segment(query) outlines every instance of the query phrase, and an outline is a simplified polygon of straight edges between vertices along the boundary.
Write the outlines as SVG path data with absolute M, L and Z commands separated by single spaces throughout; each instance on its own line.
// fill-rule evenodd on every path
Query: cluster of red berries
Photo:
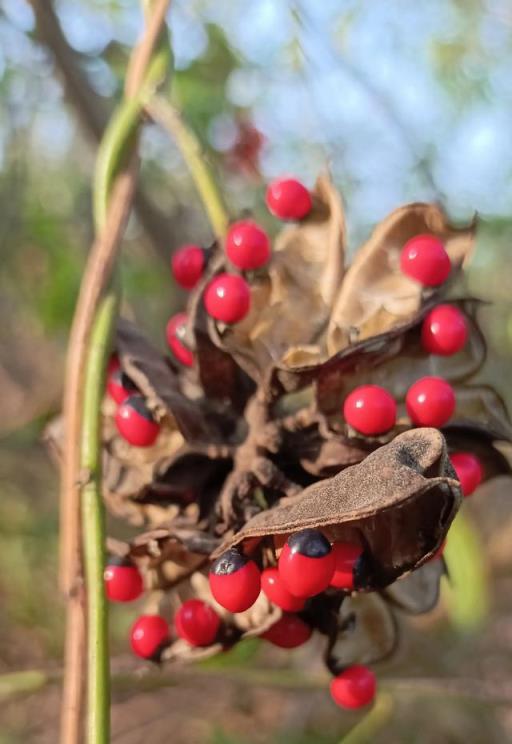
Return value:
M 344 401 L 343 418 L 356 431 L 367 436 L 377 436 L 389 432 L 396 424 L 397 406 L 393 397 L 385 388 L 375 385 L 363 385 L 353 390 Z M 408 416 L 414 425 L 440 428 L 446 424 L 454 413 L 456 402 L 455 394 L 451 385 L 441 377 L 427 376 L 416 381 L 407 391 L 405 401 Z M 431 235 L 419 235 L 410 239 L 403 247 L 400 258 L 400 269 L 409 277 L 427 287 L 437 287 L 447 280 L 451 271 L 450 259 L 441 241 Z M 450 304 L 440 304 L 432 309 L 424 318 L 421 329 L 421 342 L 424 350 L 430 354 L 450 356 L 460 351 L 466 344 L 469 335 L 467 319 L 462 311 Z M 482 481 L 483 471 L 480 461 L 471 453 L 455 453 L 452 457 L 452 463 L 456 471 L 464 495 L 470 495 Z
M 357 575 L 364 552 L 358 544 L 336 543 L 332 546 L 320 530 L 306 529 L 290 535 L 280 554 L 277 567 L 268 567 L 261 572 L 255 562 L 235 548 L 230 549 L 214 562 L 209 573 L 209 584 L 214 599 L 223 607 L 233 613 L 245 611 L 253 605 L 262 590 L 269 600 L 283 611 L 283 617 L 262 635 L 267 640 L 280 647 L 289 649 L 302 645 L 311 637 L 312 629 L 300 616 L 309 599 L 320 594 L 330 587 L 350 592 L 357 587 Z M 332 682 L 331 693 L 336 702 L 345 707 L 358 707 L 372 701 L 375 691 L 375 679 L 373 673 L 364 667 L 350 667 Z
M 281 551 L 277 567 L 266 568 L 261 574 L 257 564 L 235 548 L 230 549 L 214 562 L 209 572 L 209 582 L 212 595 L 219 604 L 230 612 L 243 612 L 253 605 L 262 589 L 270 601 L 286 612 L 298 612 L 304 609 L 306 600 L 323 592 L 330 586 L 350 592 L 355 588 L 358 565 L 363 553 L 359 546 L 346 543 L 336 543 L 332 546 L 322 533 L 313 529 L 306 529 L 291 535 Z
M 130 379 L 122 370 L 118 358 L 114 355 L 109 362 L 107 372 L 107 391 L 112 400 L 118 404 L 115 416 L 115 423 L 120 435 L 133 446 L 142 447 L 151 446 L 156 440 L 160 431 L 160 426 L 154 419 L 143 397 Z
M 209 582 L 212 595 L 220 606 L 232 613 L 244 612 L 254 604 L 262 590 L 270 601 L 283 611 L 281 618 L 262 634 L 262 638 L 281 648 L 290 649 L 303 645 L 312 636 L 312 627 L 299 615 L 305 608 L 308 600 L 331 587 L 349 592 L 355 588 L 358 562 L 362 559 L 363 551 L 359 546 L 346 543 L 331 544 L 321 532 L 313 529 L 305 529 L 290 536 L 283 548 L 276 567 L 270 567 L 261 571 L 255 562 L 235 548 L 230 549 L 214 562 L 209 572 Z M 204 647 L 213 644 L 219 637 L 222 621 L 215 609 L 199 598 L 184 602 L 174 616 L 174 635 L 193 646 Z M 141 658 L 158 661 L 161 653 L 171 640 L 172 632 L 165 618 L 156 614 L 138 616 L 131 630 L 131 646 L 134 653 Z M 334 700 L 343 707 L 356 708 L 371 702 L 375 693 L 375 678 L 372 671 L 363 666 L 354 666 L 345 670 L 332 681 L 331 693 Z M 105 571 L 105 589 L 108 599 L 117 602 L 129 602 L 139 598 L 143 590 L 143 581 L 139 569 L 128 559 L 112 559 Z
M 238 273 L 223 272 L 214 277 L 205 288 L 203 301 L 208 314 L 217 321 L 228 325 L 238 323 L 248 314 L 251 304 L 251 291 L 246 278 Z M 250 218 L 234 222 L 227 231 L 224 246 L 226 257 L 234 268 L 243 273 L 255 271 L 265 266 L 271 258 L 271 242 L 265 230 Z M 272 182 L 267 189 L 266 202 L 271 213 L 282 220 L 301 220 L 312 210 L 312 196 L 305 186 L 295 179 L 281 178 Z M 188 290 L 193 289 L 203 276 L 206 266 L 206 253 L 200 246 L 187 244 L 173 254 L 171 265 L 174 278 L 181 287 Z M 169 320 L 166 330 L 167 342 L 175 359 L 185 366 L 193 366 L 193 354 L 185 343 L 186 314 L 180 313 Z

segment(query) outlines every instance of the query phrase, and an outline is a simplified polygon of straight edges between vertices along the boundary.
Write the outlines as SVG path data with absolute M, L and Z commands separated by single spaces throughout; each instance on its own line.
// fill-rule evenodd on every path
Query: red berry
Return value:
M 333 546 L 333 552 L 335 556 L 335 570 L 329 585 L 338 588 L 348 590 L 354 590 L 354 573 L 357 563 L 361 557 L 363 550 L 357 545 L 346 543 L 335 543 Z
M 467 452 L 457 452 L 450 456 L 451 462 L 456 472 L 464 496 L 468 496 L 472 494 L 483 480 L 484 474 L 483 468 L 479 459 L 471 453 Z
M 341 707 L 349 709 L 356 709 L 366 705 L 373 701 L 376 691 L 376 681 L 374 673 L 367 667 L 360 665 L 354 665 L 346 669 L 331 681 L 330 689 L 331 695 L 335 703 Z
M 241 276 L 224 273 L 217 276 L 212 280 L 206 289 L 204 297 L 204 303 L 208 314 L 217 320 L 229 324 L 237 323 L 243 319 L 249 311 L 251 302 L 250 287 Z
M 284 546 L 280 556 L 278 566 L 279 574 L 286 588 L 295 596 L 305 598 L 319 594 L 328 587 L 335 569 L 335 556 L 330 544 L 323 534 L 317 530 L 311 529 L 305 529 L 291 535 Z
M 182 364 L 189 367 L 193 365 L 194 361 L 194 356 L 191 350 L 185 345 L 184 340 L 188 317 L 186 313 L 178 313 L 170 318 L 166 327 L 166 337 L 168 345 L 176 359 Z
M 210 569 L 209 578 L 210 589 L 215 600 L 223 607 L 233 613 L 243 612 L 251 607 L 259 596 L 261 585 L 260 571 L 255 563 L 242 554 L 235 548 L 231 548 L 216 560 Z
M 394 399 L 388 391 L 378 385 L 362 385 L 351 392 L 344 401 L 343 414 L 347 423 L 356 430 L 368 436 L 372 436 L 388 432 L 396 423 L 396 404 Z
M 137 388 L 126 374 L 122 371 L 119 366 L 108 375 L 107 384 L 107 392 L 114 401 L 119 404 L 124 402 L 129 397 L 135 393 L 138 393 Z
M 273 181 L 269 184 L 266 194 L 266 201 L 268 208 L 272 214 L 283 220 L 301 220 L 311 211 L 312 205 L 312 201 L 310 193 L 306 187 L 299 181 L 292 178 L 281 178 Z
M 196 599 L 191 599 L 184 602 L 177 612 L 174 619 L 176 631 L 179 637 L 185 640 L 192 646 L 207 646 L 213 643 L 217 635 L 220 625 L 220 618 L 212 607 L 202 600 Z
M 128 559 L 120 559 L 112 558 L 105 569 L 104 574 L 105 592 L 108 599 L 114 602 L 129 602 L 137 599 L 143 593 L 143 582 L 142 577 L 137 567 Z
M 418 426 L 425 426 L 440 427 L 447 423 L 454 411 L 456 403 L 454 391 L 450 384 L 440 377 L 422 377 L 409 388 L 406 397 L 406 406 L 408 414 L 414 424 Z
M 115 416 L 115 422 L 120 435 L 127 441 L 134 446 L 143 447 L 151 446 L 157 438 L 161 427 L 154 421 L 151 413 L 147 407 L 143 396 L 139 395 L 132 395 L 123 402 L 119 407 Z
M 292 595 L 284 585 L 277 568 L 266 568 L 261 575 L 261 588 L 271 602 L 287 612 L 297 612 L 302 610 L 305 604 L 305 600 Z
M 136 620 L 131 629 L 131 646 L 134 653 L 141 658 L 149 659 L 153 659 L 157 657 L 160 651 L 169 639 L 169 629 L 166 620 L 159 615 L 142 615 Z
M 197 284 L 203 273 L 205 265 L 205 257 L 202 248 L 196 245 L 189 244 L 183 246 L 174 253 L 171 260 L 172 273 L 177 283 L 185 289 L 191 289 Z
M 259 268 L 268 262 L 270 255 L 270 241 L 265 231 L 252 220 L 242 220 L 231 225 L 227 232 L 225 243 L 226 254 L 233 265 L 242 270 L 253 270 Z
M 447 304 L 442 304 L 434 308 L 425 318 L 423 322 L 421 335 L 423 348 L 430 353 L 447 356 L 457 353 L 464 347 L 468 337 L 468 328 L 465 316 L 457 307 Z
M 296 615 L 290 614 L 284 614 L 279 620 L 260 636 L 275 645 L 282 648 L 289 649 L 297 647 L 308 641 L 312 634 L 312 628 Z
M 403 247 L 400 258 L 400 266 L 403 273 L 425 286 L 432 287 L 441 285 L 449 276 L 451 269 L 451 262 L 442 242 L 433 235 L 424 234 L 413 237 Z

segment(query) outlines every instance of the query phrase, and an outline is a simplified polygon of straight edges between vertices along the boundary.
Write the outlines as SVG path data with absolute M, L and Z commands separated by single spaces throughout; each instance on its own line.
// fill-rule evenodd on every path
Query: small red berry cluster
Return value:
M 346 397 L 343 407 L 343 416 L 347 424 L 357 432 L 370 437 L 388 433 L 395 426 L 397 418 L 397 404 L 392 395 L 383 387 L 376 385 L 363 385 L 356 388 Z M 425 376 L 412 384 L 406 393 L 405 402 L 407 413 L 413 425 L 439 428 L 447 424 L 455 411 L 456 399 L 452 386 L 443 378 L 434 376 Z M 410 239 L 403 247 L 400 258 L 400 268 L 405 275 L 427 287 L 437 287 L 447 280 L 451 271 L 450 259 L 441 241 L 431 235 L 419 235 Z M 421 327 L 421 341 L 424 351 L 433 355 L 452 356 L 463 349 L 469 337 L 468 322 L 463 312 L 453 305 L 439 304 L 427 313 Z M 483 468 L 478 458 L 471 454 L 463 452 L 452 455 L 452 461 L 464 495 L 470 495 L 483 479 Z
M 364 556 L 360 546 L 347 543 L 330 543 L 321 531 L 306 529 L 290 535 L 280 554 L 277 566 L 265 568 L 262 572 L 254 561 L 235 548 L 230 549 L 212 564 L 209 574 L 209 583 L 212 596 L 219 605 L 230 613 L 244 612 L 253 606 L 262 591 L 269 601 L 283 611 L 281 618 L 262 634 L 262 638 L 280 648 L 293 649 L 306 643 L 312 635 L 312 629 L 302 614 L 310 599 L 329 589 L 350 592 L 357 588 L 357 578 Z M 220 616 L 211 605 L 201 599 L 190 599 L 183 603 L 174 616 L 174 635 L 192 646 L 207 647 L 219 639 L 222 623 Z M 138 617 L 132 627 L 130 640 L 133 652 L 141 658 L 158 661 L 162 652 L 171 641 L 172 632 L 165 618 L 156 614 L 145 614 Z M 375 678 L 372 671 L 365 667 L 356 665 L 346 669 L 332 681 L 331 694 L 336 703 L 346 708 L 356 708 L 371 702 L 375 693 Z M 108 599 L 115 602 L 129 602 L 138 599 L 143 591 L 143 579 L 136 565 L 127 558 L 115 559 L 110 560 L 105 572 L 105 589 Z
M 271 241 L 263 228 L 250 218 L 234 222 L 229 228 L 225 237 L 224 248 L 226 256 L 233 268 L 242 273 L 224 272 L 212 278 L 205 288 L 203 300 L 206 311 L 216 321 L 229 325 L 241 322 L 249 313 L 251 305 L 251 292 L 247 277 L 248 273 L 261 269 L 269 262 L 271 255 Z M 309 214 L 312 208 L 311 194 L 305 186 L 294 178 L 281 178 L 272 182 L 267 189 L 266 202 L 270 212 L 281 220 L 301 220 Z M 202 278 L 207 264 L 207 252 L 198 245 L 183 245 L 173 256 L 171 266 L 174 279 L 185 290 L 192 290 Z M 175 360 L 187 367 L 192 366 L 194 361 L 193 352 L 186 346 L 185 335 L 187 316 L 183 312 L 169 319 L 166 330 L 167 342 Z
M 217 603 L 232 613 L 244 612 L 254 605 L 262 590 L 270 602 L 283 610 L 282 617 L 261 636 L 278 647 L 289 649 L 302 645 L 311 637 L 312 629 L 301 614 L 306 608 L 308 601 L 329 589 L 342 590 L 349 593 L 357 588 L 357 579 L 364 558 L 362 548 L 358 545 L 347 543 L 330 543 L 323 533 L 314 529 L 305 529 L 290 536 L 281 551 L 277 566 L 265 568 L 261 573 L 257 564 L 236 548 L 231 548 L 214 562 L 209 573 L 210 590 Z M 332 682 L 331 691 L 334 700 L 340 705 L 351 708 L 367 704 L 373 699 L 375 691 L 374 673 L 364 667 L 354 666 L 347 669 Z
M 110 358 L 107 370 L 107 391 L 111 399 L 118 405 L 115 416 L 115 423 L 120 436 L 130 444 L 137 447 L 147 447 L 154 444 L 160 431 L 160 426 L 155 420 L 144 399 L 137 388 L 127 375 L 122 370 L 118 356 L 114 355 Z

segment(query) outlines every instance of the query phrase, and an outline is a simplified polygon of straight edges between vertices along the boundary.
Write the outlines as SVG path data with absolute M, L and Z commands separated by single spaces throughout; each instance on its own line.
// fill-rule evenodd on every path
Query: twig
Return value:
M 29 0 L 36 18 L 36 40 L 49 50 L 53 57 L 56 69 L 62 80 L 67 98 L 86 134 L 95 142 L 100 142 L 109 119 L 112 107 L 106 104 L 104 97 L 97 94 L 81 68 L 82 55 L 78 54 L 69 44 L 63 32 L 51 0 Z M 151 202 L 143 191 L 138 187 L 134 203 L 136 214 L 156 253 L 161 259 L 168 260 L 169 251 L 178 240 L 170 217 L 164 214 Z
M 148 113 L 169 133 L 181 152 L 201 198 L 217 240 L 222 240 L 228 225 L 228 216 L 220 193 L 207 162 L 206 157 L 197 138 L 190 128 L 185 124 L 179 112 L 162 96 L 155 96 L 147 102 L 145 107 Z
M 64 414 L 65 444 L 63 449 L 61 491 L 61 586 L 67 598 L 66 625 L 66 651 L 61 719 L 61 744 L 75 744 L 80 741 L 85 645 L 85 607 L 82 584 L 83 569 L 81 552 L 80 495 L 78 476 L 80 465 L 79 439 L 82 423 L 82 394 L 86 355 L 98 303 L 111 280 L 119 246 L 133 202 L 138 170 L 137 154 L 132 154 L 127 164 L 115 163 L 116 173 L 108 199 L 108 206 L 97 227 L 99 235 L 92 248 L 83 277 L 71 330 L 67 360 L 64 399 Z M 147 44 L 141 42 L 134 54 L 147 54 Z M 154 44 L 158 36 L 153 25 L 149 24 L 148 31 Z M 145 68 L 135 65 L 140 71 L 137 78 L 142 86 Z M 99 390 L 103 382 L 101 375 L 93 382 Z M 91 446 L 100 447 L 98 438 Z M 164 3 L 159 0 L 158 7 L 160 12 Z M 91 701 L 93 705 L 100 702 L 93 697 Z M 100 529 L 99 539 L 103 540 L 103 533 Z M 162 25 L 165 14 L 160 14 Z M 127 136 L 123 129 L 120 135 Z M 166 0 L 165 7 L 170 3 Z

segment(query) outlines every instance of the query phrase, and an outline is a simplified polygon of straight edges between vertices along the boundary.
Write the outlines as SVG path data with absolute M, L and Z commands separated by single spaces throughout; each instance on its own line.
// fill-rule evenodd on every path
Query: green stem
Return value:
M 198 139 L 191 129 L 186 125 L 178 111 L 162 96 L 156 95 L 146 103 L 146 108 L 155 120 L 159 122 L 170 134 L 178 147 L 183 157 L 196 186 L 208 216 L 211 226 L 216 238 L 220 241 L 225 234 L 229 223 L 228 214 L 211 169 Z
M 91 336 L 85 378 L 81 452 L 81 463 L 85 484 L 82 489 L 82 516 L 84 540 L 84 557 L 88 607 L 87 647 L 88 661 L 88 711 L 87 732 L 89 744 L 108 744 L 110 724 L 109 717 L 110 693 L 108 634 L 108 611 L 103 579 L 105 560 L 105 540 L 104 511 L 101 486 L 101 451 L 98 445 L 101 440 L 101 404 L 104 392 L 104 380 L 112 333 L 118 308 L 118 293 L 114 291 L 107 294 L 98 308 Z

